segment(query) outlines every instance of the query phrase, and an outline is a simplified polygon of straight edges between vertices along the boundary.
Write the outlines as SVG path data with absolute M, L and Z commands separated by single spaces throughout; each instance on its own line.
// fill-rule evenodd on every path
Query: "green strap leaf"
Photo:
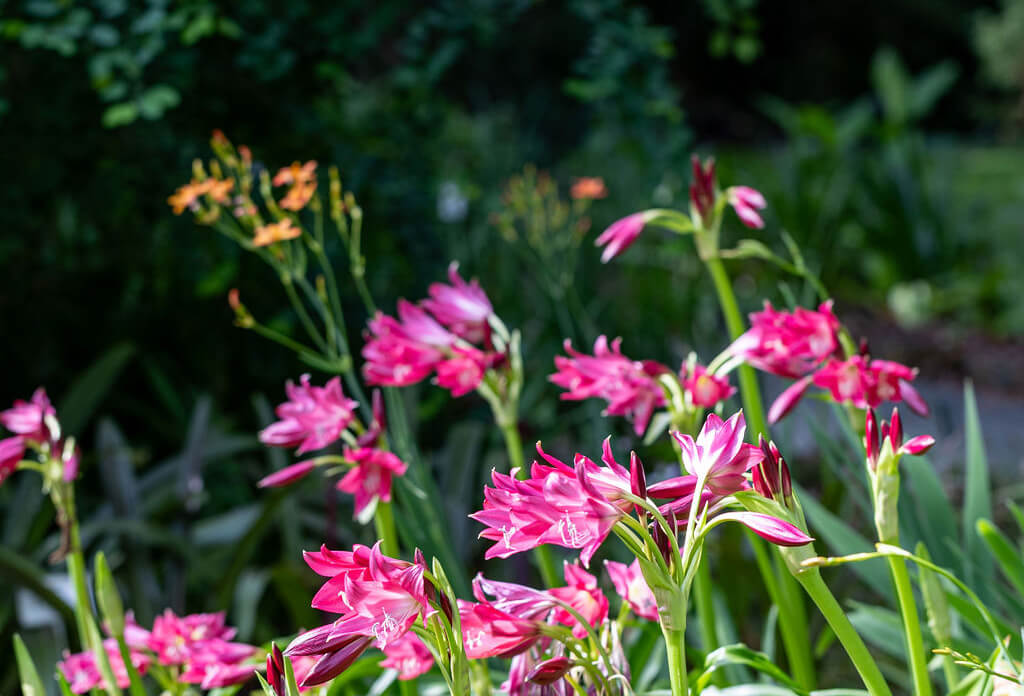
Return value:
M 46 692 L 32 659 L 26 647 L 19 634 L 14 634 L 13 638 L 15 657 L 18 668 L 23 696 L 45 696 Z

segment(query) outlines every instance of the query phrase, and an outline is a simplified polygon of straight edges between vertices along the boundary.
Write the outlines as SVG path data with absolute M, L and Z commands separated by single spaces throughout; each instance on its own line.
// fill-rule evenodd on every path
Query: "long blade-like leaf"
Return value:
M 963 509 L 963 529 L 966 560 L 964 575 L 967 584 L 976 590 L 983 600 L 991 596 L 990 588 L 993 572 L 992 560 L 986 552 L 976 531 L 977 520 L 993 518 L 987 459 L 973 385 L 968 379 L 964 386 L 966 455 L 965 487 Z

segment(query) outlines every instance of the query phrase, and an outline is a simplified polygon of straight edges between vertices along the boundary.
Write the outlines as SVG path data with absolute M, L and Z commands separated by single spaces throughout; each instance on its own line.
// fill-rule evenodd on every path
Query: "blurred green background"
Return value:
M 307 482 L 322 511 L 253 490 L 253 483 L 285 458 L 260 451 L 253 436 L 282 396 L 282 383 L 305 370 L 292 355 L 233 326 L 225 295 L 234 286 L 255 315 L 287 330 L 295 321 L 270 271 L 214 232 L 172 215 L 165 199 L 188 178 L 193 157 L 207 157 L 209 133 L 219 127 L 272 172 L 296 159 L 335 163 L 364 210 L 369 285 L 387 310 L 398 296 L 418 298 L 453 258 L 481 281 L 506 324 L 524 329 L 529 379 L 523 407 L 523 441 L 558 437 L 558 451 L 626 427 L 601 420 L 594 404 L 565 408 L 544 380 L 565 334 L 587 347 L 599 332 L 624 336 L 627 355 L 677 364 L 692 347 L 708 359 L 723 347 L 724 327 L 690 243 L 651 232 L 608 268 L 599 265 L 592 237 L 614 219 L 650 205 L 686 207 L 690 152 L 717 157 L 721 181 L 758 187 L 768 197 L 767 229 L 756 236 L 780 251 L 779 230 L 789 231 L 835 296 L 840 315 L 873 341 L 878 355 L 920 365 L 925 375 L 957 385 L 965 375 L 1016 403 L 1024 383 L 1024 141 L 1024 0 L 876 0 L 849 5 L 747 0 L 630 3 L 620 0 L 218 3 L 205 0 L 33 0 L 0 4 L 0 256 L 4 402 L 45 384 L 86 451 L 83 507 L 93 516 L 91 540 L 122 550 L 121 578 L 144 619 L 167 603 L 195 610 L 229 606 L 236 584 L 250 603 L 232 608 L 244 639 L 261 640 L 311 617 L 306 593 L 287 590 L 303 569 L 294 551 L 307 538 L 349 539 L 348 510 L 322 483 Z M 515 261 L 494 222 L 505 183 L 530 164 L 552 175 L 565 197 L 573 176 L 602 176 L 611 195 L 596 203 L 572 286 L 580 302 L 566 320 L 539 279 L 545 270 Z M 466 506 L 501 447 L 482 402 L 425 386 L 417 390 L 423 442 L 444 477 L 465 487 Z M 0 489 L 3 545 L 41 560 L 55 544 L 46 507 L 19 504 L 36 483 L 16 480 Z M 790 293 L 809 302 L 806 287 L 778 288 L 778 274 L 758 262 L 731 264 L 745 311 Z M 358 337 L 366 317 L 350 292 L 350 334 Z M 13 628 L 11 603 L 0 597 L 0 642 Z M 475 536 L 457 505 L 449 512 L 460 535 Z M 257 605 L 267 587 L 278 587 L 276 603 Z M 727 239 L 751 236 L 733 220 Z

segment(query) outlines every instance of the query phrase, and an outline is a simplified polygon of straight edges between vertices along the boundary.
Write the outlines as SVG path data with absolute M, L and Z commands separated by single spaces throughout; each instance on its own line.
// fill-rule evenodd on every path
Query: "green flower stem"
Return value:
M 92 619 L 91 606 L 86 580 L 86 568 L 73 495 L 73 489 L 70 484 L 66 484 L 68 490 L 64 498 L 65 504 L 64 514 L 69 528 L 69 536 L 70 546 L 67 558 L 68 571 L 72 581 L 75 593 L 75 603 L 74 610 L 79 638 L 82 649 L 87 651 L 93 649 L 90 638 L 89 623 Z
M 896 590 L 902 619 L 904 625 L 906 646 L 916 696 L 932 696 L 932 688 L 927 665 L 927 655 L 924 648 L 916 604 L 907 569 L 903 559 L 889 556 L 888 561 Z
M 386 502 L 382 500 L 378 500 L 374 518 L 374 524 L 378 538 L 382 540 L 381 551 L 387 556 L 397 558 L 399 554 L 399 546 L 395 526 L 391 502 Z
M 820 573 L 816 568 L 799 573 L 797 579 L 817 606 L 848 654 L 858 673 L 861 677 L 870 696 L 891 696 L 891 692 L 878 666 L 841 607 L 822 579 Z
M 786 607 L 780 606 L 779 623 L 790 664 L 799 682 L 807 688 L 813 688 L 815 679 L 809 632 L 803 611 L 781 611 Z M 732 339 L 738 338 L 746 329 L 730 282 L 721 259 L 717 256 L 710 256 L 704 260 L 713 280 L 724 317 Z M 739 383 L 746 419 L 752 429 L 751 438 L 755 434 L 763 434 L 766 438 L 770 436 L 756 375 L 749 365 L 743 364 L 737 370 Z M 792 576 L 788 573 L 772 573 L 775 577 L 780 599 L 788 597 L 796 602 L 800 601 Z M 754 546 L 764 544 L 761 540 L 748 533 L 749 542 Z M 761 568 L 765 585 L 770 584 L 765 568 Z
M 310 338 L 311 338 L 319 351 L 328 354 L 327 345 L 295 290 L 291 277 L 286 276 L 282 276 L 282 284 L 295 311 Z
M 688 696 L 688 678 L 685 655 L 685 631 L 678 629 L 669 629 L 663 625 L 662 630 L 665 641 L 667 655 L 672 696 Z
M 510 465 L 510 470 L 518 468 L 518 475 L 521 479 L 529 474 L 525 471 L 523 449 L 516 422 L 509 422 L 499 423 L 505 443 Z M 547 587 L 555 587 L 562 584 L 560 580 L 561 574 L 549 547 L 544 544 L 533 549 L 533 555 L 539 569 L 543 581 Z
M 715 612 L 712 591 L 713 587 L 708 558 L 702 558 L 699 562 L 694 581 L 693 590 L 694 601 L 700 625 L 702 648 L 706 654 L 716 649 L 718 641 L 715 629 L 716 625 Z M 712 682 L 719 687 L 727 686 L 724 673 L 716 670 L 712 676 Z

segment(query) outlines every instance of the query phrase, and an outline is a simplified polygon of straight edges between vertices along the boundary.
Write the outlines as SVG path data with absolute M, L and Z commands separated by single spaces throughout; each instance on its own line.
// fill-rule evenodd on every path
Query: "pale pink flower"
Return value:
M 781 546 L 801 546 L 815 541 L 793 524 L 768 514 L 746 511 L 738 512 L 725 512 L 717 515 L 717 519 L 725 519 L 741 523 L 762 538 L 774 544 Z
M 362 351 L 364 359 L 363 374 L 368 383 L 383 386 L 407 386 L 420 381 L 429 375 L 447 355 L 441 348 L 448 349 L 457 338 L 433 319 L 423 310 L 401 299 L 398 304 L 399 320 L 379 312 L 369 323 L 369 338 Z
M 437 385 L 450 391 L 453 397 L 459 397 L 475 390 L 479 385 L 487 368 L 486 358 L 485 354 L 475 348 L 458 346 L 453 348 L 454 357 L 438 362 L 435 367 Z
M 598 586 L 596 578 L 575 563 L 571 564 L 566 562 L 563 567 L 567 586 L 553 588 L 548 591 L 554 598 L 570 606 L 592 627 L 598 627 L 607 620 L 609 604 L 607 599 Z M 570 612 L 560 606 L 556 606 L 552 618 L 555 622 L 572 627 L 574 637 L 581 639 L 587 635 L 587 631 Z
M 743 414 L 740 410 L 725 422 L 714 413 L 709 414 L 696 440 L 689 435 L 676 432 L 671 433 L 681 450 L 681 460 L 688 473 L 704 480 L 707 488 L 717 495 L 729 495 L 746 487 L 745 473 L 764 458 L 761 448 L 744 442 L 746 426 Z
M 391 501 L 392 476 L 403 476 L 408 468 L 395 453 L 375 448 L 363 447 L 356 449 L 345 448 L 344 453 L 345 459 L 356 464 L 336 485 L 339 490 L 354 494 L 355 498 L 355 513 L 357 517 L 376 497 L 385 502 Z
M 409 680 L 414 679 L 430 670 L 434 663 L 433 657 L 429 649 L 415 633 L 408 633 L 388 646 L 384 651 L 387 658 L 380 663 L 381 667 L 394 669 L 398 671 L 398 680 Z
M 604 247 L 601 257 L 602 263 L 606 263 L 626 250 L 638 237 L 647 223 L 653 216 L 649 210 L 632 214 L 613 223 L 595 240 L 595 245 Z
M 700 365 L 694 365 L 692 371 L 687 371 L 685 364 L 681 370 L 683 387 L 690 396 L 693 404 L 700 408 L 710 408 L 732 396 L 737 390 L 729 384 L 727 377 L 722 377 L 709 373 L 705 367 Z
M 657 602 L 641 572 L 638 559 L 634 561 L 629 565 L 613 561 L 605 561 L 606 568 L 616 591 L 629 605 L 631 610 L 639 617 L 654 621 L 658 620 Z
M 776 311 L 767 300 L 764 310 L 750 314 L 751 328 L 732 344 L 730 351 L 754 367 L 780 376 L 797 379 L 812 371 L 838 349 L 838 341 L 836 334 L 839 324 L 832 311 L 832 301 L 824 302 L 816 312 L 799 307 L 794 312 Z
M 487 603 L 476 603 L 459 600 L 458 605 L 460 620 L 467 657 L 471 659 L 484 659 L 492 657 L 508 658 L 527 650 L 541 637 L 541 620 L 516 616 Z
M 636 435 L 643 435 L 655 409 L 666 405 L 664 393 L 657 380 L 658 375 L 671 372 L 668 368 L 654 361 L 633 361 L 621 353 L 621 338 L 617 338 L 610 344 L 604 334 L 595 341 L 593 356 L 575 351 L 567 338 L 563 346 L 569 357 L 555 356 L 556 371 L 548 380 L 567 391 L 560 396 L 564 400 L 580 400 L 590 398 L 601 398 L 609 403 L 604 412 L 609 415 L 623 415 L 632 421 Z
M 836 402 L 849 403 L 858 408 L 873 408 L 886 401 L 893 402 L 905 401 L 913 410 L 921 415 L 928 415 L 928 407 L 910 383 L 916 376 L 916 370 L 892 361 L 872 360 L 865 356 L 856 355 L 846 360 L 832 359 L 814 374 L 813 382 L 816 386 L 828 390 Z
M 23 436 L 14 436 L 0 440 L 0 483 L 2 483 L 10 474 L 14 472 L 25 453 L 25 441 Z
M 475 278 L 468 283 L 458 274 L 458 262 L 452 261 L 448 268 L 449 284 L 433 283 L 428 288 L 430 298 L 422 301 L 423 307 L 453 332 L 470 343 L 481 343 L 489 333 L 488 319 L 493 313 L 493 306 Z
M 766 202 L 763 195 L 755 189 L 745 186 L 733 186 L 726 190 L 727 200 L 746 227 L 759 229 L 764 227 L 764 222 L 760 215 L 757 211 L 766 207 Z
M 280 420 L 272 424 L 260 432 L 259 438 L 265 445 L 284 447 L 298 447 L 299 454 L 326 447 L 339 439 L 342 433 L 353 420 L 353 410 L 358 406 L 357 402 L 346 397 L 343 393 L 339 377 L 331 378 L 324 387 L 311 386 L 310 375 L 306 374 L 300 378 L 300 384 L 296 385 L 289 381 L 286 385 L 288 400 L 276 407 L 276 414 Z
M 55 416 L 56 412 L 49 399 L 44 388 L 40 387 L 35 390 L 29 401 L 15 400 L 12 407 L 0 413 L 0 423 L 10 431 L 18 435 L 23 435 L 26 439 L 38 442 L 48 441 L 50 437 L 50 432 L 45 422 L 46 416 Z

